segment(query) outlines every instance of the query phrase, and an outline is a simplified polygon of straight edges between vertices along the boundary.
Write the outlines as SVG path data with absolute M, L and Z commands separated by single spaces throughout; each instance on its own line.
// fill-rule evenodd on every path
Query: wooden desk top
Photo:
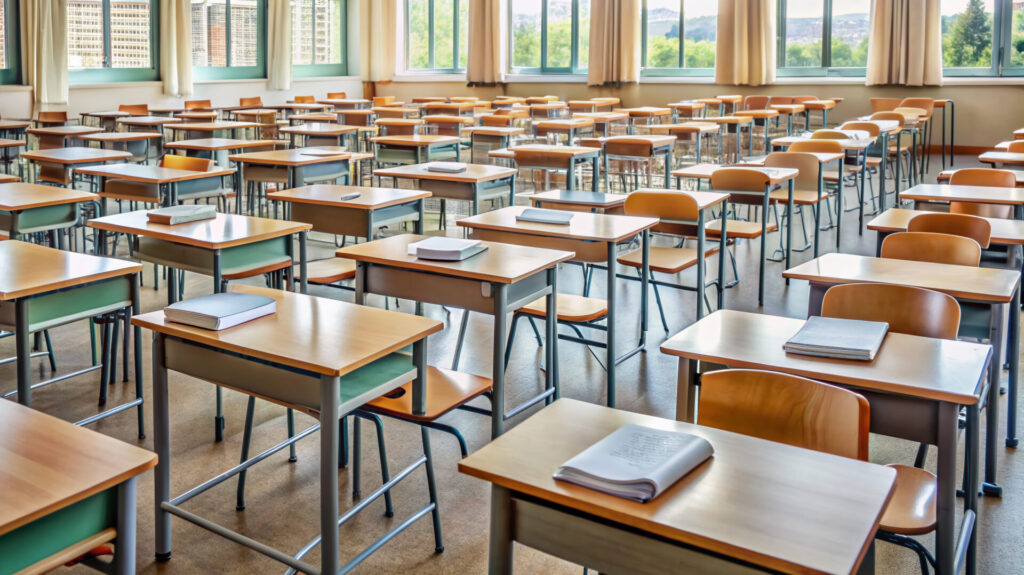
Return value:
M 437 96 L 430 96 L 426 97 L 414 97 L 411 99 L 412 103 L 420 104 L 424 103 L 441 102 L 446 102 L 448 98 Z
M 631 135 L 626 135 L 612 136 L 602 139 L 603 143 L 616 142 L 624 142 L 633 143 L 644 142 L 648 143 L 653 147 L 660 147 L 673 145 L 677 138 L 675 136 L 666 134 L 635 134 Z
M 719 95 L 715 98 L 724 103 L 730 103 L 734 104 L 739 103 L 743 101 L 743 95 L 729 94 L 731 95 Z
M 313 122 L 332 123 L 336 123 L 343 114 L 339 113 L 325 112 L 314 112 L 316 113 L 296 114 L 289 115 L 289 121 Z M 346 110 L 350 112 L 354 110 Z
M 90 126 L 72 125 L 67 125 L 63 126 L 54 126 L 35 128 L 29 128 L 26 133 L 37 135 L 46 135 L 70 137 L 103 132 L 103 128 Z
M 296 126 L 280 128 L 279 132 L 303 135 L 326 135 L 333 136 L 342 135 L 359 131 L 357 127 L 331 123 L 309 122 Z
M 429 197 L 433 194 L 427 191 L 390 188 L 351 186 L 318 184 L 316 185 L 304 186 L 268 194 L 267 198 L 272 200 L 369 210 L 380 209 Z M 349 200 L 342 201 L 340 198 L 353 193 L 360 193 L 359 197 Z
M 136 273 L 142 271 L 142 265 L 134 262 L 59 250 L 39 245 L 10 240 L 0 243 L 0 297 L 0 301 L 7 301 L 118 276 Z
M 426 164 L 418 164 L 378 169 L 373 172 L 374 176 L 408 178 L 468 183 L 477 183 L 515 176 L 518 170 L 514 168 L 484 164 L 467 164 L 467 170 L 459 173 L 449 173 L 430 171 L 426 168 Z
M 425 103 L 424 108 L 428 110 L 432 109 L 443 110 L 453 110 L 461 112 L 472 109 L 478 105 L 475 101 L 473 102 L 429 102 Z
M 102 132 L 84 135 L 80 138 L 88 141 L 111 142 L 138 141 L 150 139 L 158 139 L 163 137 L 162 133 L 154 132 Z
M 860 150 L 868 148 L 872 145 L 875 139 L 870 137 L 865 139 L 853 139 L 831 140 L 838 142 L 843 150 Z M 807 141 L 812 141 L 811 137 L 795 136 L 787 136 L 772 139 L 771 143 L 773 147 L 787 147 L 798 142 Z
M 707 133 L 718 132 L 721 127 L 717 124 L 700 121 L 693 121 L 689 122 L 684 122 L 676 124 L 661 124 L 649 126 L 651 134 L 672 134 L 676 131 L 683 132 L 692 132 Z
M 150 330 L 224 350 L 240 353 L 274 363 L 329 376 L 342 376 L 443 329 L 443 323 L 434 319 L 269 288 L 232 284 L 229 291 L 262 295 L 276 300 L 276 313 L 222 331 L 214 331 L 166 321 L 162 310 L 134 316 L 131 323 Z
M 400 146 L 409 146 L 422 147 L 436 145 L 448 145 L 460 143 L 461 139 L 456 136 L 432 135 L 397 135 L 393 136 L 383 136 L 371 138 L 372 142 L 380 144 Z M 415 121 L 421 123 L 421 119 Z
M 426 238 L 427 236 L 404 234 L 349 246 L 336 250 L 336 256 L 359 261 L 495 283 L 511 284 L 539 272 L 553 267 L 562 262 L 570 260 L 575 256 L 574 252 L 538 248 L 491 242 L 482 242 L 490 248 L 481 253 L 461 261 L 441 261 L 421 259 L 408 255 L 408 245 Z
M 718 170 L 724 168 L 739 168 L 759 171 L 766 174 L 769 178 L 772 185 L 776 185 L 794 178 L 799 174 L 798 170 L 791 168 L 784 168 L 766 167 L 753 165 L 725 166 L 714 164 L 697 164 L 685 168 L 674 170 L 670 173 L 673 177 L 682 178 L 689 178 L 710 179 L 713 173 Z
M 623 206 L 628 196 L 627 194 L 617 194 L 576 190 L 552 190 L 533 194 L 528 198 L 536 207 L 539 203 L 552 204 L 562 204 L 587 207 L 606 210 Z
M 759 110 L 738 110 L 734 112 L 734 115 L 742 117 L 744 116 L 754 118 L 763 119 L 776 117 L 780 115 L 780 111 L 776 109 L 763 109 Z
M 1015 140 L 1020 139 L 1024 139 L 1024 128 L 1014 130 L 1013 135 Z
M 616 108 L 614 111 L 626 113 L 633 117 L 652 117 L 670 115 L 671 113 L 671 109 L 666 107 L 661 107 L 641 106 L 643 107 L 625 108 Z
M 543 152 L 547 155 L 567 158 L 600 154 L 601 148 L 580 146 L 561 146 L 545 144 L 527 144 L 510 147 L 506 149 L 514 154 L 517 151 L 539 151 Z
M 539 128 L 554 129 L 570 129 L 593 126 L 595 122 L 592 118 L 582 117 L 577 118 L 563 119 L 543 120 L 535 122 L 534 126 Z
M 834 108 L 837 103 L 835 100 L 827 99 L 825 100 L 812 100 L 803 102 L 804 107 L 809 110 L 828 110 Z
M 820 165 L 824 165 L 833 162 L 841 160 L 846 156 L 842 153 L 807 152 L 801 152 L 815 157 Z M 740 163 L 740 166 L 745 166 L 749 165 L 754 166 L 762 166 L 766 161 L 764 157 L 756 159 L 746 160 Z
M 329 98 L 317 101 L 318 104 L 341 105 L 356 105 L 367 104 L 371 102 L 370 100 L 366 99 L 336 99 Z
M 266 165 L 299 166 L 350 159 L 351 154 L 347 152 L 339 152 L 335 155 L 326 156 L 317 154 L 304 153 L 305 148 L 254 152 L 233 154 L 228 157 L 229 161 Z
M 801 104 L 769 104 L 769 109 L 775 110 L 779 111 L 783 113 L 792 114 L 801 112 L 805 110 L 805 106 Z
M 370 112 L 378 114 L 383 113 L 399 113 L 405 115 L 417 114 L 419 112 L 419 108 L 407 108 L 396 106 L 377 106 L 370 108 Z M 352 110 L 348 110 L 347 112 Z
M 114 110 L 108 111 L 84 112 L 80 114 L 81 116 L 103 118 L 117 118 L 131 116 L 131 114 L 127 112 Z
M 522 206 L 511 206 L 457 220 L 457 225 L 473 229 L 493 230 L 528 235 L 533 235 L 567 239 L 617 243 L 628 239 L 645 230 L 653 227 L 659 223 L 659 218 L 640 217 L 586 212 L 573 212 L 573 217 L 568 225 L 551 224 L 521 221 L 515 219 L 528 207 Z
M 619 121 L 627 120 L 630 116 L 626 113 L 622 112 L 575 112 L 572 117 L 591 118 L 595 124 L 609 123 Z
M 165 116 L 132 116 L 128 117 L 117 119 L 117 123 L 128 125 L 151 126 L 156 126 L 170 124 L 180 124 L 181 120 L 177 118 Z M 156 111 L 152 109 L 149 111 L 153 112 Z
M 6 174 L 0 174 L 0 183 L 9 183 L 18 182 L 21 180 L 18 176 Z
M 279 111 L 274 109 L 254 108 L 248 108 L 244 109 L 239 109 L 232 111 L 236 117 L 243 116 L 255 116 L 259 117 L 272 116 L 276 117 Z
M 157 114 L 169 114 L 184 111 L 183 107 L 179 105 L 171 105 L 167 106 L 149 106 L 149 112 Z
M 173 225 L 152 223 L 147 219 L 148 209 L 89 219 L 88 226 L 111 232 L 120 232 L 163 240 L 208 249 L 220 249 L 249 244 L 310 230 L 312 226 L 306 223 L 255 217 L 243 215 L 218 213 L 216 218 Z
M 96 195 L 92 193 L 60 187 L 19 182 L 13 183 L 0 183 L 0 210 L 10 212 L 47 206 L 92 201 L 96 199 Z
M 60 509 L 117 485 L 155 466 L 157 462 L 157 454 L 86 428 L 80 427 L 11 401 L 1 401 L 0 406 L 0 486 L 0 536 Z
M 1018 205 L 1024 204 L 1024 192 L 1017 188 L 990 187 L 974 186 L 927 184 L 919 184 L 900 193 L 900 198 L 907 199 L 929 201 L 963 201 L 967 202 Z
M 241 149 L 252 147 L 272 146 L 276 143 L 272 140 L 245 140 L 225 138 L 204 138 L 200 139 L 190 139 L 166 143 L 165 147 L 171 149 L 198 150 L 211 151 Z
M 983 163 L 1020 165 L 1024 165 L 1024 153 L 998 152 L 989 151 L 978 156 L 978 160 Z
M 0 139 L 0 148 L 5 148 L 26 146 L 27 142 L 25 140 L 7 139 Z
M 422 117 L 423 122 L 429 124 L 433 123 L 438 124 L 454 124 L 471 125 L 475 123 L 475 119 L 467 116 L 451 115 L 446 115 L 441 114 L 437 115 L 427 115 Z
M 960 299 L 997 303 L 1006 303 L 1010 301 L 1020 282 L 1020 271 L 1013 270 L 964 266 L 936 263 L 880 258 L 850 254 L 830 253 L 785 271 L 783 277 L 807 280 L 817 284 L 836 285 L 861 282 L 905 285 L 939 291 Z
M 186 111 L 174 114 L 175 117 L 185 119 L 203 120 L 212 121 L 216 120 L 219 116 L 219 113 L 215 111 Z
M 867 229 L 882 232 L 901 232 L 906 231 L 910 220 L 915 216 L 934 212 L 896 208 L 890 208 L 867 223 Z M 991 243 L 998 245 L 1024 245 L 1024 221 L 996 218 L 984 218 L 991 224 Z
M 737 368 L 767 369 L 870 390 L 968 405 L 977 404 L 980 399 L 987 362 L 992 352 L 991 346 L 968 342 L 924 337 L 895 333 L 887 334 L 875 359 L 871 361 L 843 360 L 786 353 L 782 345 L 804 326 L 805 320 L 723 309 L 713 313 L 688 327 L 662 344 L 661 351 L 669 355 L 709 361 Z
M 476 126 L 467 130 L 475 134 L 494 136 L 505 136 L 522 134 L 525 130 L 520 127 L 483 126 Z
M 33 161 L 71 165 L 76 164 L 126 160 L 131 158 L 131 154 L 123 151 L 84 147 L 67 147 L 42 150 L 31 150 L 20 153 L 20 157 Z
M 703 427 L 562 398 L 459 462 L 459 471 L 509 489 L 664 538 L 753 563 L 776 572 L 810 574 L 854 573 L 872 540 L 895 481 L 894 469 L 707 427 Z M 715 455 L 648 504 L 639 503 L 553 479 L 552 475 L 564 462 L 627 423 L 694 434 L 711 441 Z
M 951 178 L 953 173 L 954 173 L 960 169 L 948 169 L 940 172 L 937 176 L 937 182 L 942 183 L 947 183 Z M 1024 187 L 1024 171 L 1020 170 L 1006 170 L 1014 173 L 1016 180 L 1016 188 Z
M 705 108 L 706 104 L 700 101 L 681 101 L 667 104 L 667 107 L 674 109 L 691 110 L 700 110 Z
M 732 116 L 719 116 L 702 118 L 701 121 L 711 122 L 719 124 L 749 124 L 753 122 L 753 118 L 746 116 L 738 116 L 734 115 Z
M 375 125 L 382 126 L 420 126 L 424 124 L 424 120 L 420 118 L 380 118 L 375 121 Z
M 265 105 L 264 108 L 297 110 L 321 110 L 330 106 L 328 104 L 316 103 L 306 103 L 288 102 L 290 103 L 271 105 Z
M 30 127 L 32 125 L 31 121 L 25 120 L 0 120 L 0 130 L 18 130 Z
M 236 169 L 216 167 L 208 171 L 198 171 L 167 168 L 157 166 L 125 163 L 81 168 L 77 169 L 77 172 L 89 175 L 147 183 L 160 184 L 227 176 L 235 173 Z
M 253 122 L 231 121 L 217 121 L 213 122 L 179 123 L 175 124 L 166 124 L 165 128 L 179 129 L 193 131 L 213 131 L 233 129 L 243 129 L 261 127 L 261 124 Z
M 709 191 L 686 191 L 685 193 L 695 200 L 699 210 L 704 210 L 708 208 L 716 206 L 729 199 L 729 193 L 724 193 Z M 639 188 L 634 192 L 650 192 L 679 193 L 681 190 L 660 188 Z

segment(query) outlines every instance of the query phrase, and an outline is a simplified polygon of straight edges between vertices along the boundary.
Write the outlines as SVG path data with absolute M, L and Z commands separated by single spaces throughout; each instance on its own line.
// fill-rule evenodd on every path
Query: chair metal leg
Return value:
M 250 450 L 251 442 L 255 403 L 255 397 L 251 396 L 248 399 L 244 427 L 240 464 L 248 460 Z M 241 511 L 245 509 L 245 500 L 244 495 L 247 470 L 243 470 L 239 473 L 236 491 L 236 510 Z
M 461 321 L 451 368 L 454 371 L 458 371 L 462 348 L 464 341 L 465 333 L 467 328 L 470 311 L 468 310 L 464 310 Z
M 427 479 L 429 498 L 432 505 L 432 515 L 433 529 L 435 540 L 435 552 L 440 553 L 444 551 L 443 539 L 438 502 L 435 476 L 434 475 L 433 460 L 429 437 L 429 430 L 425 427 L 421 427 L 421 434 L 424 452 L 426 458 L 425 469 Z

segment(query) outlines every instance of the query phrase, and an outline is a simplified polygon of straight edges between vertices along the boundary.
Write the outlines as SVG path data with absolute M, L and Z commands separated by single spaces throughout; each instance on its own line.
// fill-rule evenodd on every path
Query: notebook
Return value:
M 554 479 L 564 481 L 613 495 L 646 503 L 653 499 L 713 455 L 714 449 L 706 439 L 692 434 L 651 428 L 628 423 L 592 445 L 563 464 L 553 475 Z
M 516 216 L 516 221 L 521 221 L 563 225 L 569 225 L 574 215 L 572 212 L 557 210 L 530 208 L 526 208 L 520 214 Z
M 216 207 L 212 205 L 200 204 L 194 205 L 180 205 L 161 208 L 152 210 L 147 213 L 147 220 L 154 223 L 169 225 L 173 225 L 195 221 L 215 218 L 217 214 Z
M 430 162 L 424 165 L 427 171 L 445 173 L 459 173 L 467 171 L 467 164 L 459 162 Z
M 487 246 L 481 245 L 481 240 L 472 240 L 443 237 L 431 237 L 408 245 L 408 254 L 421 259 L 448 261 L 461 261 L 487 250 Z
M 842 359 L 863 360 L 873 360 L 887 332 L 889 325 L 884 322 L 878 322 L 811 316 L 800 330 L 784 344 L 784 350 L 789 353 Z
M 169 321 L 211 330 L 223 330 L 276 312 L 276 301 L 268 297 L 250 294 L 234 293 L 220 293 L 200 297 L 175 303 L 164 309 L 165 318 Z
M 341 155 L 347 152 L 346 147 L 332 146 L 325 146 L 321 147 L 305 148 L 301 150 L 302 155 L 317 156 L 332 156 Z

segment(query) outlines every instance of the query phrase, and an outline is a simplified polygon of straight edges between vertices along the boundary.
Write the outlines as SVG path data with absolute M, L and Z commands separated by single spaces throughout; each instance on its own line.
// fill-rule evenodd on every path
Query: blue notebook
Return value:
M 182 301 L 171 305 L 164 309 L 166 320 L 211 330 L 223 330 L 276 312 L 276 300 L 263 296 L 239 293 L 219 293 Z

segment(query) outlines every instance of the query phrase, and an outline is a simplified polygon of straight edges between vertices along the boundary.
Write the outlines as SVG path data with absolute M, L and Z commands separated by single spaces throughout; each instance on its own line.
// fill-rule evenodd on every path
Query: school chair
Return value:
M 315 103 L 315 97 L 310 95 L 305 95 L 303 96 L 295 96 L 293 102 L 296 103 Z
M 42 111 L 38 112 L 35 121 L 35 127 L 46 127 L 70 125 L 76 123 L 68 119 L 69 117 L 67 111 L 59 110 L 52 110 L 48 111 Z
M 765 265 L 767 253 L 766 234 L 777 230 L 778 226 L 767 219 L 772 186 L 770 177 L 760 170 L 740 167 L 731 167 L 716 170 L 712 173 L 710 186 L 713 191 L 730 194 L 729 202 L 733 208 L 733 215 L 738 216 L 737 208 L 744 205 L 748 207 L 746 220 L 728 220 L 726 232 L 728 239 L 760 239 L 759 276 L 758 302 L 763 305 L 765 277 Z M 715 220 L 708 224 L 706 232 L 710 238 L 720 237 L 722 232 L 720 220 Z M 739 281 L 738 277 L 723 287 L 730 287 Z M 762 222 L 755 221 L 759 211 Z
M 954 172 L 949 179 L 949 185 L 959 185 L 993 187 L 1003 187 L 1008 188 L 1007 193 L 1012 192 L 1016 185 L 1016 177 L 1014 172 L 1007 170 L 984 168 L 964 168 Z M 968 214 L 992 218 L 1009 219 L 1013 218 L 1013 206 L 1000 204 L 985 204 L 966 202 L 950 202 L 950 213 Z
M 119 111 L 128 113 L 134 116 L 145 116 L 149 115 L 148 104 L 121 104 L 118 109 Z
M 878 174 L 881 182 L 881 174 L 880 170 L 882 149 L 879 139 L 881 132 L 878 126 L 871 122 L 859 122 L 853 121 L 844 123 L 838 128 L 841 130 L 856 130 L 868 132 L 870 138 L 876 140 L 872 144 L 865 152 L 865 168 L 867 172 L 865 180 L 869 188 L 868 192 L 870 195 L 873 206 L 877 206 L 877 195 L 871 175 Z
M 800 172 L 794 181 L 793 199 L 794 214 L 799 213 L 804 244 L 802 247 L 795 247 L 793 251 L 805 251 L 812 245 L 807 233 L 805 212 L 804 208 L 813 209 L 814 224 L 817 230 L 821 228 L 821 203 L 825 201 L 825 209 L 831 221 L 831 208 L 828 202 L 829 196 L 825 187 L 821 165 L 817 158 L 812 154 L 797 150 L 798 151 L 773 152 L 765 158 L 764 167 L 794 168 Z M 769 199 L 775 209 L 775 220 L 779 220 L 779 206 L 788 203 L 788 187 L 784 189 L 776 189 L 769 194 Z M 793 224 L 788 221 L 782 221 L 785 227 Z M 784 248 L 775 251 L 782 257 Z

